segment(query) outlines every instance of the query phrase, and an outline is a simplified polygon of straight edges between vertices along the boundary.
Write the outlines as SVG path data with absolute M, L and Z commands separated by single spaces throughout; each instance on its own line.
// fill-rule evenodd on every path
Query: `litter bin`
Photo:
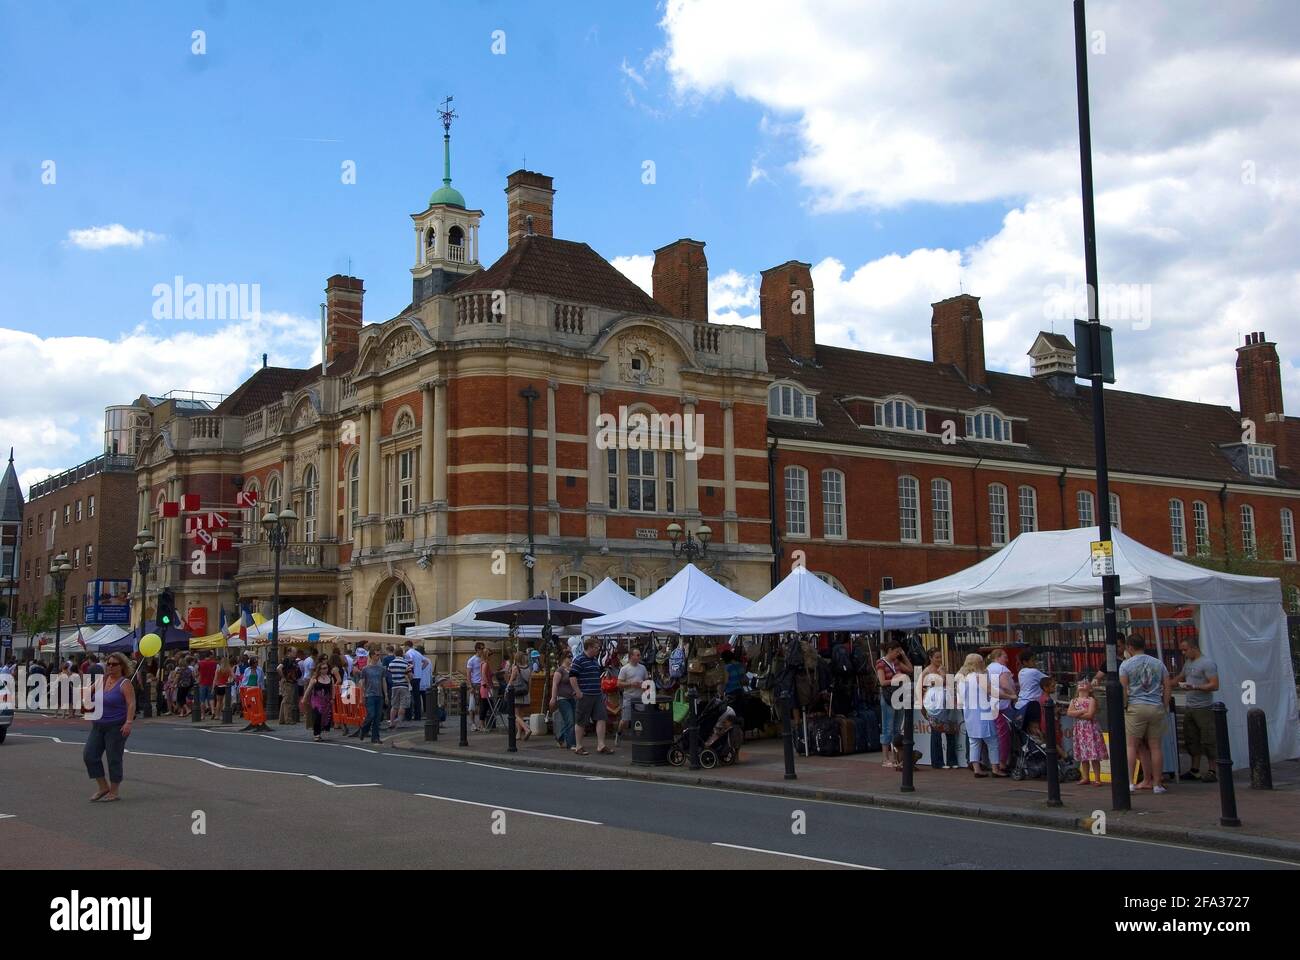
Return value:
M 668 753 L 673 740 L 673 725 L 671 709 L 662 709 L 660 704 L 634 704 L 630 719 L 630 729 L 633 735 L 633 747 L 632 764 L 650 766 L 668 765 Z

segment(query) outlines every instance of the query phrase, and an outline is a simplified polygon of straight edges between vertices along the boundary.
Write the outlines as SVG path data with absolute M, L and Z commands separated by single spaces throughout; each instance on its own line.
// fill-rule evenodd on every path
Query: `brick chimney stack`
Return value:
M 708 265 L 704 250 L 704 242 L 683 238 L 654 251 L 655 257 L 652 273 L 653 299 L 677 318 L 703 323 L 708 322 Z
M 1241 417 L 1254 421 L 1256 442 L 1275 445 L 1275 463 L 1286 463 L 1283 396 L 1281 379 L 1280 362 L 1275 343 L 1266 340 L 1263 331 L 1248 334 L 1244 345 L 1237 348 L 1236 369 Z
M 760 293 L 760 323 L 768 338 L 782 340 L 793 356 L 803 359 L 815 359 L 815 324 L 813 283 L 810 264 L 793 260 L 761 272 Z
M 987 385 L 981 311 L 978 298 L 966 293 L 932 304 L 932 346 L 934 363 L 955 366 L 970 385 L 980 387 Z
M 512 247 L 521 239 L 530 234 L 548 237 L 553 236 L 553 179 L 546 175 L 521 169 L 509 175 L 506 188 L 507 206 L 508 247 Z
M 332 363 L 343 353 L 357 348 L 363 320 L 363 306 L 364 288 L 362 279 L 341 275 L 335 275 L 328 278 L 326 288 L 326 341 L 324 354 L 327 366 Z

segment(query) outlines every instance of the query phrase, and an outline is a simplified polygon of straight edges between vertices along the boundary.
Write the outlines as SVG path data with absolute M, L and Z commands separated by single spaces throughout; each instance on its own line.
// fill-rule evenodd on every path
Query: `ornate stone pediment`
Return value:
M 390 368 L 399 364 L 417 354 L 421 346 L 419 337 L 410 329 L 406 328 L 395 333 L 382 345 L 381 362 L 384 369 Z

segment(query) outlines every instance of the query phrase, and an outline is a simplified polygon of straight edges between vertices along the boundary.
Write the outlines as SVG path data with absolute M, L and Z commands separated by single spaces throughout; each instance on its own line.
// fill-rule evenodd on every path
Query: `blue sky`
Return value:
M 556 178 L 555 234 L 587 242 L 644 284 L 652 249 L 684 235 L 706 241 L 715 320 L 755 323 L 757 271 L 793 258 L 814 263 L 818 341 L 928 358 L 930 302 L 964 289 L 982 296 L 990 367 L 1023 372 L 1033 334 L 1054 324 L 1056 291 L 1083 283 L 1069 5 L 1062 0 L 972 3 L 961 0 L 682 0 L 560 3 L 126 2 L 0 2 L 0 353 L 0 441 L 16 445 L 24 483 L 98 453 L 104 405 L 174 388 L 229 391 L 269 352 L 274 363 L 310 363 L 325 277 L 349 270 L 367 282 L 366 319 L 387 320 L 410 301 L 411 221 L 442 177 L 437 101 L 455 95 L 454 184 L 484 213 L 481 259 L 488 264 L 505 248 L 504 178 L 522 164 Z M 1141 5 L 1093 0 L 1088 16 L 1105 35 L 1091 59 L 1102 279 L 1147 291 L 1155 321 L 1116 330 L 1122 387 L 1234 404 L 1233 349 L 1246 331 L 1265 329 L 1283 350 L 1286 393 L 1296 411 L 1300 324 L 1277 306 L 1300 298 L 1294 251 L 1300 247 L 1300 66 L 1297 7 L 1275 0 L 1228 11 L 1207 0 Z M 188 282 L 260 284 L 263 324 L 153 319 L 153 288 L 179 274 Z M 120 224 L 137 242 L 89 250 L 71 241 L 72 232 Z M 357 183 L 341 183 L 343 162 L 356 163 Z M 192 53 L 194 30 L 204 30 L 205 54 Z M 655 184 L 642 183 L 644 161 L 655 163 Z M 494 31 L 504 31 L 505 55 L 493 54 Z M 49 160 L 57 180 L 41 182 Z

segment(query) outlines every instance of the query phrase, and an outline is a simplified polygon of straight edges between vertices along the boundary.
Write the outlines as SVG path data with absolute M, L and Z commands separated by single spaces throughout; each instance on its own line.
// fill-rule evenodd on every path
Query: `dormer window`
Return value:
M 919 432 L 925 432 L 925 420 L 923 411 L 910 401 L 903 398 L 891 398 L 875 404 L 875 426 L 886 429 Z
M 997 412 L 985 410 L 966 415 L 966 439 L 981 440 L 1002 443 L 1012 443 L 1012 437 L 1011 422 Z
M 1248 444 L 1248 464 L 1250 476 L 1254 478 L 1269 479 L 1275 479 L 1275 469 L 1274 450 L 1272 446 L 1260 444 Z
M 796 385 L 788 384 L 774 384 L 769 390 L 769 415 L 776 418 L 814 421 L 816 417 L 814 396 L 806 393 Z

